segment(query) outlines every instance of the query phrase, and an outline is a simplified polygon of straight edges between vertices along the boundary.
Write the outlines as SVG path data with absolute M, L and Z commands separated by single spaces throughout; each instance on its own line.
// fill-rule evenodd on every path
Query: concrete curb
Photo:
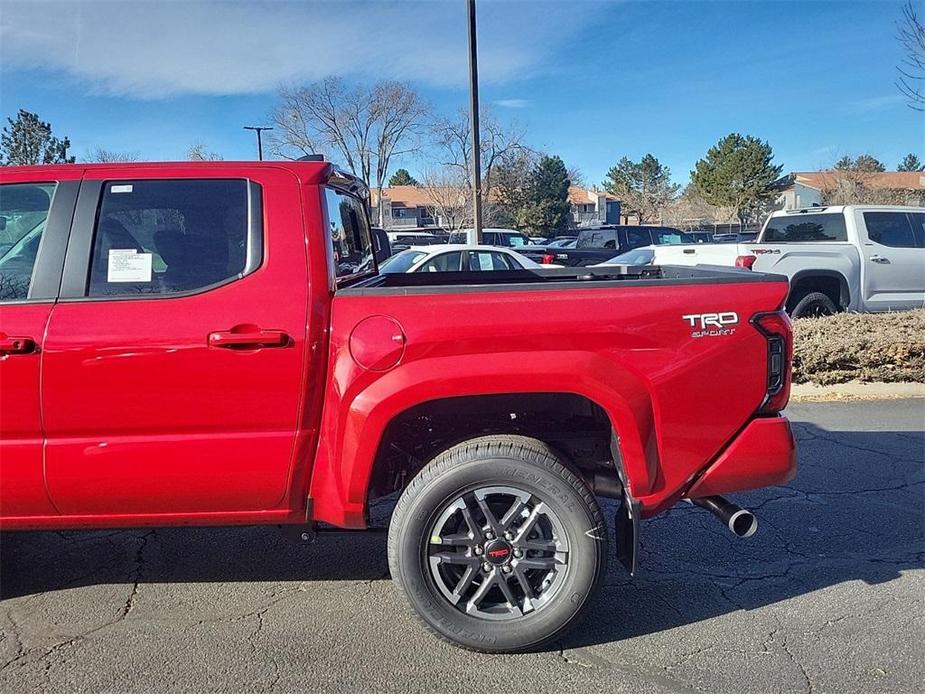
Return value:
M 850 382 L 842 384 L 823 386 L 815 384 L 793 384 L 791 392 L 791 402 L 844 401 L 851 400 L 880 400 L 918 398 L 925 398 L 925 383 L 870 383 Z

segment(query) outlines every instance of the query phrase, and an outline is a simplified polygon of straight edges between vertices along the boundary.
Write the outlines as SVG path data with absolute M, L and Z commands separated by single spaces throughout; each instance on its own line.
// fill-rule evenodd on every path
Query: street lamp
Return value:
M 470 98 L 470 113 L 472 148 L 472 186 L 475 242 L 479 245 L 482 241 L 481 187 L 479 116 L 478 85 L 477 48 L 475 0 L 468 0 L 468 32 L 469 54 Z
M 244 129 L 251 130 L 256 132 L 258 151 L 258 160 L 262 161 L 263 159 L 262 139 L 261 134 L 264 131 L 274 130 L 272 127 L 258 126 L 244 126 Z

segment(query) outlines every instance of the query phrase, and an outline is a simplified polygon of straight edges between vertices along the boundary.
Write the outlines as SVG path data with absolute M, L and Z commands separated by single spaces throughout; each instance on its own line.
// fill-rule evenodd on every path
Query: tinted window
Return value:
M 922 247 L 922 228 L 925 214 L 910 214 L 898 212 L 865 212 L 863 215 L 869 239 L 878 244 L 890 247 L 903 248 L 911 248 Z
M 626 247 L 630 249 L 648 245 L 652 243 L 650 232 L 646 229 L 626 229 Z
M 617 245 L 616 240 L 617 231 L 613 230 L 600 230 L 594 231 L 582 232 L 579 236 L 576 245 L 577 248 L 610 248 L 615 249 Z
M 653 243 L 666 245 L 696 243 L 696 236 L 678 230 L 669 228 L 661 228 L 659 229 L 652 229 L 651 232 L 653 239 Z
M 372 241 L 364 204 L 357 198 L 339 192 L 332 188 L 325 188 L 325 198 L 328 229 L 333 250 L 333 259 L 336 278 L 348 278 L 361 272 L 362 259 L 372 250 Z
M 842 214 L 829 214 L 805 215 L 801 214 L 789 216 L 775 217 L 769 219 L 761 242 L 810 242 L 833 241 L 847 241 L 847 236 L 845 222 Z
M 53 183 L 37 184 L 7 184 L 0 186 L 0 300 L 21 300 L 27 298 L 39 245 L 44 231 L 55 187 Z
M 95 229 L 88 296 L 111 296 L 141 294 L 166 294 L 198 290 L 242 275 L 248 263 L 248 197 L 247 182 L 243 180 L 152 180 L 105 182 Z
M 461 253 L 457 251 L 439 254 L 421 266 L 417 272 L 458 272 L 460 269 L 460 261 Z

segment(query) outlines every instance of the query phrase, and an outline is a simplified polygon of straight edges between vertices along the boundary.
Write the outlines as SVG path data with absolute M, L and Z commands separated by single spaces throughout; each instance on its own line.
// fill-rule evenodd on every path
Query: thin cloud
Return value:
M 4 70 L 35 69 L 58 72 L 103 93 L 145 98 L 159 98 L 185 94 L 224 95 L 266 93 L 282 83 L 320 79 L 334 74 L 354 78 L 391 78 L 444 87 L 464 86 L 467 76 L 465 11 L 461 3 L 405 2 L 298 3 L 294 2 L 96 2 L 4 2 L 0 20 L 0 58 Z M 541 72 L 556 47 L 572 39 L 588 20 L 554 2 L 543 6 L 493 2 L 480 5 L 479 59 L 481 79 L 487 83 L 505 83 Z
M 516 108 L 514 109 L 524 108 L 529 105 L 529 100 L 516 98 L 510 99 L 502 99 L 494 102 L 496 105 L 505 108 Z
M 851 102 L 849 106 L 851 111 L 857 113 L 868 113 L 881 111 L 893 108 L 901 104 L 905 101 L 905 96 L 900 93 L 861 99 Z

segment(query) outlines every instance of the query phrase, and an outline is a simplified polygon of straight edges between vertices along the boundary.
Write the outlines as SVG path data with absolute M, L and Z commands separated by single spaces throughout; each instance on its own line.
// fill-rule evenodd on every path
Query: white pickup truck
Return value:
M 826 315 L 841 311 L 874 312 L 925 307 L 925 208 L 890 206 L 852 206 L 823 207 L 775 212 L 770 216 L 756 241 L 741 243 L 675 245 L 654 247 L 654 265 L 713 265 L 745 267 L 757 271 L 786 275 L 790 280 L 790 291 L 785 308 L 794 317 Z

